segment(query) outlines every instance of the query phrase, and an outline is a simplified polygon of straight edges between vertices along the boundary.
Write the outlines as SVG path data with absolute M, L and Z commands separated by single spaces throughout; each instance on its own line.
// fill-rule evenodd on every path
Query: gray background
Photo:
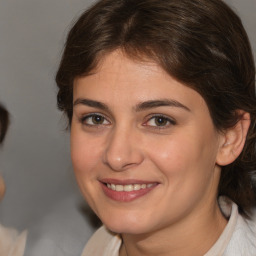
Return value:
M 69 155 L 69 134 L 65 130 L 65 120 L 56 108 L 56 89 L 54 77 L 57 68 L 66 34 L 71 23 L 93 1 L 85 0 L 0 0 L 0 101 L 7 107 L 11 114 L 11 126 L 4 147 L 0 149 L 0 173 L 4 176 L 7 186 L 7 191 L 4 199 L 0 205 L 0 222 L 8 226 L 14 226 L 20 230 L 28 228 L 30 232 L 28 246 L 27 255 L 79 255 L 85 242 L 94 230 L 88 218 L 81 213 L 81 197 L 76 186 Z M 255 56 L 256 44 L 256 0 L 226 0 L 236 10 L 242 19 L 249 35 Z

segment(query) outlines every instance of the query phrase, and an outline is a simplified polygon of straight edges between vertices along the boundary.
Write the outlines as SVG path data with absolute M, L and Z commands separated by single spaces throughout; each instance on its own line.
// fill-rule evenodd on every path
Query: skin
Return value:
M 198 93 L 177 81 L 162 70 L 157 64 L 148 62 L 134 62 L 119 51 L 114 51 L 103 59 L 94 74 L 78 78 L 74 81 L 73 102 L 74 100 L 73 116 L 71 126 L 71 155 L 75 174 L 82 193 L 93 210 L 110 230 L 122 234 L 123 244 L 120 251 L 120 256 L 181 255 L 202 255 L 207 252 L 216 241 L 225 227 L 227 222 L 221 213 L 217 203 L 217 190 L 221 169 L 218 162 L 223 154 L 222 149 L 226 139 L 225 135 L 216 131 L 212 122 L 206 102 Z M 145 195 L 127 202 L 113 200 L 104 194 L 101 183 L 102 179 L 113 179 L 123 182 L 132 179 L 158 184 Z M 156 100 L 158 104 L 147 104 Z M 168 104 L 162 104 L 168 100 Z

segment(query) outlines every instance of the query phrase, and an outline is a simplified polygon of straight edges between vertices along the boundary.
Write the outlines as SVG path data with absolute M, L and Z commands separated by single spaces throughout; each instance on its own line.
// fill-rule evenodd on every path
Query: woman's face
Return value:
M 221 135 L 215 130 L 205 101 L 198 93 L 175 80 L 154 63 L 142 62 L 135 62 L 128 58 L 119 51 L 115 51 L 105 57 L 95 72 L 88 76 L 76 79 L 74 83 L 73 110 L 73 116 L 71 128 L 71 153 L 74 170 L 80 189 L 90 206 L 108 228 L 115 232 L 135 234 L 145 233 L 171 226 L 189 219 L 199 217 L 213 207 L 216 203 L 217 189 L 220 173 L 220 169 L 216 164 L 221 139 Z

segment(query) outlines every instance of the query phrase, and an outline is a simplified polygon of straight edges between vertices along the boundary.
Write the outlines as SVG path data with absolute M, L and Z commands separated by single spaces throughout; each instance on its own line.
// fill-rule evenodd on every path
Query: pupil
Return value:
M 156 124 L 159 126 L 164 126 L 167 122 L 167 120 L 166 119 L 162 117 L 158 117 L 156 120 Z
M 103 118 L 100 116 L 94 116 L 93 119 L 93 123 L 97 124 L 101 124 L 103 122 Z

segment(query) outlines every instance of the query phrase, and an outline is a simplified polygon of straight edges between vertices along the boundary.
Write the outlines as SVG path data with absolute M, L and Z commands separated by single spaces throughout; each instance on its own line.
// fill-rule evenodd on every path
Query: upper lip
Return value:
M 100 182 L 108 184 L 124 185 L 133 184 L 152 184 L 157 183 L 159 182 L 153 181 L 149 181 L 134 179 L 127 179 L 123 180 L 108 178 L 102 178 L 104 179 L 100 179 Z

